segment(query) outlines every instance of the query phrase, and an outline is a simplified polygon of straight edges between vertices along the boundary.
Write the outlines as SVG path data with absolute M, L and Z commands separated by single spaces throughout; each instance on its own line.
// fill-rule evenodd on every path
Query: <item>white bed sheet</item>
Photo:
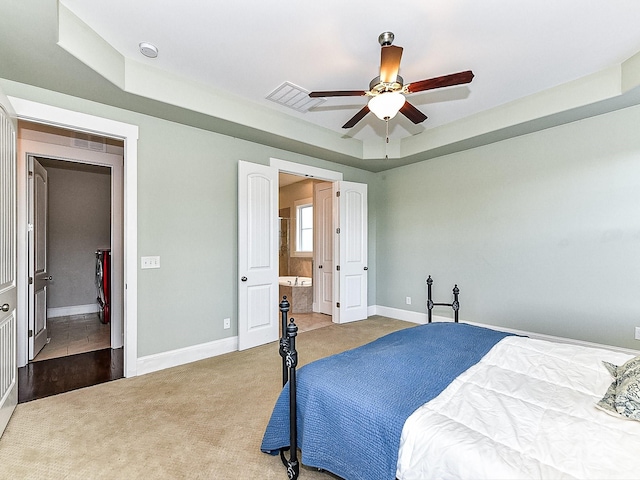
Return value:
M 593 479 L 640 478 L 640 422 L 613 416 L 595 407 L 613 380 L 602 364 L 602 359 L 620 366 L 632 355 L 606 350 L 518 337 L 507 337 L 501 341 L 477 364 L 461 375 L 437 397 L 420 408 L 407 419 L 403 429 L 398 460 L 397 479 L 404 480 L 449 479 Z

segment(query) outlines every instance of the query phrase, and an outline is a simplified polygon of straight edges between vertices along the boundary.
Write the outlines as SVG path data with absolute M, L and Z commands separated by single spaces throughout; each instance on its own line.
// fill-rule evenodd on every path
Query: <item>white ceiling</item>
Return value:
M 640 0 L 402 0 L 392 2 L 329 0 L 318 2 L 286 0 L 237 0 L 229 2 L 197 0 L 162 2 L 155 0 L 64 0 L 60 1 L 124 56 L 199 81 L 220 92 L 232 94 L 361 140 L 384 136 L 386 125 L 371 113 L 351 130 L 340 129 L 366 102 L 366 97 L 331 98 L 308 113 L 301 113 L 266 100 L 267 95 L 286 81 L 308 90 L 367 89 L 371 79 L 378 75 L 380 48 L 377 35 L 387 30 L 395 33 L 395 44 L 404 48 L 400 72 L 406 83 L 470 69 L 476 74 L 472 84 L 413 94 L 407 98 L 430 118 L 418 126 L 399 115 L 389 123 L 391 138 L 404 138 L 588 75 L 620 63 L 640 51 Z M 152 42 L 160 51 L 157 59 L 144 58 L 138 48 L 140 42 Z

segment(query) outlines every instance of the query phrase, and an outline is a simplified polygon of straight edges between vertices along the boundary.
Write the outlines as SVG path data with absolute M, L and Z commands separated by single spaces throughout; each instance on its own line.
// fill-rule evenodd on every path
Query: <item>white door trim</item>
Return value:
M 111 315 L 110 340 L 111 348 L 119 348 L 123 347 L 124 334 L 123 327 L 124 260 L 123 230 L 124 226 L 123 197 L 124 174 L 123 155 L 85 150 L 80 150 L 71 146 L 59 145 L 42 141 L 22 139 L 19 144 L 18 153 L 18 163 L 31 156 L 69 162 L 76 164 L 97 165 L 109 168 L 111 181 L 111 192 L 110 196 L 111 214 L 110 220 L 111 230 L 110 244 L 113 264 L 112 276 Z M 28 300 L 33 302 L 33 296 L 29 295 Z M 23 344 L 19 343 L 19 354 Z M 74 314 L 72 313 L 66 314 L 62 313 L 57 316 Z M 28 206 L 32 198 L 27 198 Z M 78 313 L 92 313 L 91 309 L 87 312 Z
M 137 151 L 138 127 L 133 125 L 9 96 L 9 100 L 17 115 L 18 119 L 70 129 L 124 140 L 124 281 L 125 285 L 124 298 L 124 377 L 136 376 L 137 372 Z M 23 180 L 27 175 L 23 170 L 17 173 L 18 181 L 18 283 L 19 289 L 18 306 L 18 338 L 26 338 L 26 319 L 27 295 L 25 286 L 27 285 L 26 262 L 26 187 Z M 18 360 L 19 365 L 25 365 L 27 361 L 23 354 Z M 24 162 L 18 162 L 19 167 L 24 168 Z
M 331 181 L 343 181 L 343 174 L 339 172 L 292 162 L 274 158 L 270 158 L 270 166 L 277 168 L 279 172 L 295 174 L 317 179 Z

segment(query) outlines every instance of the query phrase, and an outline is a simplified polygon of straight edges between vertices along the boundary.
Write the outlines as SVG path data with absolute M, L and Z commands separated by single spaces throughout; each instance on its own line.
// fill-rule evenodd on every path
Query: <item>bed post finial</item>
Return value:
M 285 295 L 279 305 L 281 313 L 282 312 L 288 312 L 290 307 L 290 304 L 287 299 L 287 296 Z

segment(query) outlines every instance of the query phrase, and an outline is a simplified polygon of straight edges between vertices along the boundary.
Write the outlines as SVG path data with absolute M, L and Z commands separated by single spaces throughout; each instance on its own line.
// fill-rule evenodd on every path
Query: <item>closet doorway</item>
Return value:
M 19 369 L 19 403 L 123 377 L 122 294 L 122 191 L 123 142 L 42 125 L 20 122 L 19 127 L 22 153 L 27 156 L 28 170 L 27 208 L 29 221 L 27 241 L 28 259 L 28 364 Z
M 40 209 L 47 219 L 40 222 L 29 222 L 35 226 L 31 232 L 30 251 L 34 249 L 30 262 L 30 276 L 34 278 L 30 295 L 30 318 L 34 317 L 34 338 L 46 332 L 43 340 L 30 351 L 30 361 L 40 361 L 103 349 L 111 347 L 111 327 L 107 312 L 106 319 L 98 298 L 105 304 L 102 286 L 97 277 L 101 272 L 102 265 L 98 268 L 98 252 L 109 252 L 111 248 L 111 168 L 102 166 L 41 157 L 31 157 L 34 167 L 43 170 L 44 174 L 33 173 L 31 181 L 46 184 L 39 188 L 49 193 L 42 207 L 37 200 L 38 188 L 28 197 L 35 200 L 31 211 Z M 38 288 L 38 278 L 44 270 L 45 277 L 42 288 Z M 40 232 L 41 227 L 45 227 L 47 232 Z M 43 175 L 47 182 L 38 179 Z M 43 307 L 47 310 L 42 312 L 38 310 Z

